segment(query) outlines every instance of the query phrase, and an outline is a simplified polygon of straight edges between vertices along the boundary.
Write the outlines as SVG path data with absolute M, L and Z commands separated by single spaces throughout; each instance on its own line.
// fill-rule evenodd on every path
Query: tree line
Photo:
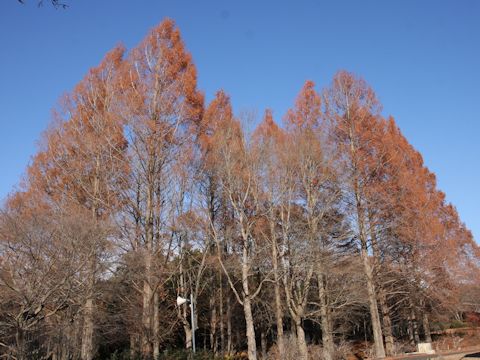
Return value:
M 309 352 L 309 344 L 320 344 L 324 360 L 341 358 L 340 345 L 365 339 L 372 344 L 372 355 L 381 358 L 399 351 L 399 341 L 431 341 L 431 322 L 451 319 L 465 311 L 465 296 L 478 288 L 480 251 L 456 210 L 437 188 L 434 174 L 426 168 L 421 156 L 404 137 L 392 117 L 385 118 L 375 92 L 362 78 L 343 70 L 336 74 L 328 87 L 317 91 L 313 82 L 307 80 L 279 127 L 269 108 L 253 131 L 251 114 L 234 115 L 229 96 L 221 89 L 207 106 L 197 86 L 197 71 L 174 23 L 167 19 L 153 29 L 138 46 L 128 52 L 121 46 L 116 47 L 62 99 L 19 188 L 7 198 L 0 214 L 0 355 L 7 359 L 83 359 L 106 358 L 118 350 L 127 358 L 158 359 L 166 348 L 191 348 L 192 327 L 188 305 L 176 306 L 175 297 L 193 295 L 196 302 L 197 345 L 218 356 L 246 350 L 249 360 L 271 357 L 281 359 L 293 344 L 297 359 L 317 358 Z

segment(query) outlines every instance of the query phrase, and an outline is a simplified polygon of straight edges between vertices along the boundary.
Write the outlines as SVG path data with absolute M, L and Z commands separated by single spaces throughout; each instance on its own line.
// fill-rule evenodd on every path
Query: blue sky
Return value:
M 260 115 L 265 107 L 271 107 L 277 120 L 282 117 L 306 79 L 314 80 L 319 88 L 328 85 L 337 69 L 347 69 L 364 77 L 376 91 L 382 103 L 385 115 L 393 115 L 409 141 L 422 153 L 429 168 L 437 174 L 439 187 L 457 208 L 463 220 L 474 233 L 478 243 L 480 236 L 480 158 L 480 110 L 480 1 L 474 0 L 349 0 L 322 1 L 318 0 L 227 0 L 149 0 L 64 0 L 71 6 L 66 10 L 54 10 L 47 2 L 39 9 L 35 0 L 27 0 L 24 6 L 15 0 L 1 0 L 0 7 L 0 198 L 4 198 L 18 184 L 43 132 L 49 123 L 51 110 L 63 93 L 70 90 L 84 75 L 90 67 L 97 65 L 106 52 L 120 42 L 132 49 L 151 28 L 165 17 L 173 18 L 180 28 L 187 47 L 193 55 L 199 74 L 199 85 L 210 100 L 216 89 L 223 88 L 230 94 L 236 111 L 256 109 Z

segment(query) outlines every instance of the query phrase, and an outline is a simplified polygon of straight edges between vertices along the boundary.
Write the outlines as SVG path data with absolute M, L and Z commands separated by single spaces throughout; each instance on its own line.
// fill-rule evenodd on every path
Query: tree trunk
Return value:
M 146 278 L 143 285 L 143 302 L 142 323 L 143 327 L 142 338 L 142 352 L 143 356 L 147 359 L 151 357 L 152 350 L 151 347 L 151 321 L 152 319 L 151 314 L 152 306 L 151 302 L 152 294 L 150 283 L 151 260 L 151 256 L 147 249 L 147 253 L 145 256 Z
M 92 360 L 93 356 L 93 298 L 89 297 L 86 301 L 84 308 L 84 320 L 82 336 L 81 357 L 82 360 Z
M 79 328 L 77 320 L 72 319 L 71 323 L 67 325 L 66 334 L 66 341 L 60 341 L 61 347 L 61 356 L 62 360 L 66 360 L 72 358 L 78 358 L 80 354 L 76 354 L 78 347 L 77 348 L 78 336 L 78 328 Z
M 278 274 L 275 274 L 276 279 L 275 280 L 275 295 L 276 315 L 277 337 L 277 344 L 279 353 L 284 354 L 285 352 L 284 338 L 283 321 L 283 315 L 281 299 L 280 290 L 280 286 L 278 282 Z
M 93 296 L 95 277 L 96 255 L 91 255 L 90 263 L 89 267 L 87 297 L 84 307 L 84 320 L 82 333 L 81 356 L 82 360 L 93 360 L 93 350 L 94 314 L 94 301 Z
M 25 360 L 26 358 L 24 331 L 21 329 L 17 329 L 16 334 L 16 359 L 19 360 Z
M 243 306 L 244 310 L 246 325 L 246 332 L 248 351 L 248 360 L 257 360 L 256 341 L 255 336 L 254 323 L 252 314 L 250 294 L 243 299 L 244 304 Z
M 261 333 L 261 345 L 262 355 L 262 359 L 265 360 L 267 359 L 267 342 L 265 330 L 263 329 Z
M 431 333 L 428 316 L 426 312 L 423 312 L 423 316 L 422 317 L 424 333 L 425 337 L 425 341 L 431 343 L 432 341 Z
M 319 291 L 321 319 L 322 340 L 324 360 L 332 360 L 334 356 L 334 345 L 332 323 L 330 317 L 327 295 L 325 280 L 323 275 L 319 275 L 318 278 Z
M 153 300 L 153 356 L 155 360 L 158 359 L 160 352 L 160 347 L 159 326 L 159 300 L 158 289 L 157 289 L 154 294 Z
M 292 334 L 296 336 L 296 327 L 294 318 L 292 312 L 291 314 L 292 316 L 290 318 L 290 334 Z
M 220 279 L 219 300 L 219 312 L 220 320 L 219 318 L 220 326 L 220 351 L 222 356 L 224 356 L 225 344 L 225 337 L 224 320 L 223 295 L 223 277 L 221 272 L 220 274 Z
M 227 349 L 227 354 L 231 354 L 233 349 L 232 346 L 232 327 L 231 318 L 232 320 L 231 311 L 231 303 L 230 296 L 227 296 L 226 300 L 227 312 L 226 317 L 227 315 L 227 344 L 226 351 Z
M 249 288 L 248 278 L 250 269 L 248 264 L 249 258 L 247 244 L 248 239 L 244 238 L 243 252 L 242 257 L 242 286 L 244 295 L 243 298 L 243 305 L 245 317 L 246 325 L 246 332 L 248 351 L 248 360 L 257 360 L 257 354 L 255 333 L 254 324 L 251 305 L 251 296 Z
M 355 174 L 353 185 L 356 204 L 356 208 L 357 222 L 361 244 L 361 258 L 362 258 L 367 285 L 369 304 L 374 341 L 375 355 L 378 358 L 385 358 L 385 351 L 383 343 L 383 337 L 381 324 L 379 314 L 374 283 L 372 266 L 370 262 L 368 251 L 368 246 L 365 211 L 362 202 L 362 197 L 358 179 Z M 350 126 L 349 132 L 350 144 L 350 152 L 352 159 L 356 159 L 356 150 L 354 142 L 353 130 Z M 350 117 L 349 112 L 346 116 Z
M 411 315 L 408 316 L 407 331 L 408 337 L 410 345 L 413 347 L 415 346 L 414 332 L 413 328 L 413 324 L 411 319 Z
M 298 316 L 295 320 L 295 325 L 297 337 L 297 342 L 299 353 L 299 360 L 308 360 L 308 350 L 306 341 L 305 334 L 302 324 L 301 318 L 299 317 Z
M 280 279 L 278 265 L 278 259 L 277 242 L 275 236 L 274 224 L 271 224 L 272 244 L 272 259 L 274 275 L 274 282 L 275 304 L 275 310 L 277 333 L 277 346 L 280 355 L 285 353 L 284 341 L 283 322 L 283 317 L 282 304 L 280 290 Z
M 383 341 L 383 336 L 378 307 L 373 275 L 373 271 L 368 252 L 368 244 L 365 229 L 364 214 L 359 197 L 357 194 L 357 212 L 359 228 L 359 232 L 361 243 L 361 255 L 366 279 L 369 304 L 374 342 L 375 354 L 377 358 L 385 358 L 385 351 Z
M 152 290 L 152 260 L 154 229 L 154 216 L 153 218 L 154 211 L 153 209 L 154 205 L 153 201 L 154 193 L 154 183 L 152 165 L 149 163 L 149 170 L 147 182 L 148 183 L 146 205 L 145 228 L 145 252 L 144 256 L 145 266 L 145 276 L 143 286 L 143 302 L 142 323 L 143 327 L 142 340 L 142 354 L 145 359 L 151 358 L 152 354 Z
M 192 349 L 193 345 L 193 334 L 192 327 L 194 324 L 191 326 L 187 319 L 188 314 L 187 313 L 187 304 L 183 304 L 181 309 L 182 317 L 183 326 L 185 337 L 185 346 L 187 350 Z M 182 293 L 184 292 L 184 288 L 183 275 L 181 275 L 181 285 Z
M 210 347 L 211 351 L 215 354 L 217 353 L 217 336 L 216 332 L 217 318 L 217 312 L 215 302 L 216 299 L 214 293 L 210 299 L 210 310 L 211 314 L 210 325 Z
M 187 324 L 184 325 L 185 340 L 186 348 L 187 350 L 192 349 L 193 341 L 192 335 L 192 331 L 191 327 Z
M 95 278 L 97 262 L 97 241 L 94 241 L 90 256 L 88 269 L 87 292 L 87 298 L 84 307 L 84 316 L 81 351 L 81 360 L 92 360 L 94 351 L 93 344 L 94 320 L 94 300 L 93 295 L 95 284 Z M 93 184 L 93 204 L 91 209 L 92 213 L 92 219 L 96 222 L 98 215 L 98 209 L 97 198 L 99 190 L 99 183 L 100 161 L 98 156 L 96 157 L 95 174 Z
M 385 291 L 380 287 L 379 294 L 379 303 L 383 321 L 383 332 L 385 339 L 385 348 L 387 356 L 392 356 L 395 350 L 394 347 L 394 340 L 392 332 L 392 325 L 391 321 L 389 308 L 387 303 Z
M 411 335 L 410 340 L 412 343 L 412 345 L 416 346 L 420 341 L 418 331 L 418 324 L 415 312 L 413 307 L 411 307 L 410 310 L 410 315 L 409 319 Z
M 374 338 L 375 353 L 376 357 L 381 358 L 385 358 L 385 352 L 384 348 L 383 341 L 382 329 L 380 321 L 378 308 L 375 291 L 375 286 L 374 286 L 372 270 L 367 251 L 366 247 L 362 246 L 362 257 L 365 273 L 366 273 L 367 287 L 372 326 Z

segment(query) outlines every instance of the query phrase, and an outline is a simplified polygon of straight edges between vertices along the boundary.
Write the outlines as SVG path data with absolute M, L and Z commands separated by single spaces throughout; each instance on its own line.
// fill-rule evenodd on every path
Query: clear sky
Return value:
M 210 100 L 217 89 L 222 88 L 231 95 L 235 111 L 256 109 L 260 115 L 265 107 L 271 107 L 277 120 L 281 119 L 306 79 L 314 80 L 319 88 L 328 85 L 337 69 L 346 69 L 362 76 L 373 86 L 383 105 L 385 115 L 393 115 L 407 138 L 423 155 L 427 166 L 437 174 L 439 188 L 446 192 L 448 200 L 456 205 L 463 220 L 480 241 L 480 114 L 480 0 L 329 0 L 189 0 L 63 0 L 71 6 L 65 10 L 54 10 L 46 0 L 43 7 L 38 8 L 35 0 L 26 0 L 23 6 L 16 0 L 0 0 L 0 198 L 4 198 L 18 184 L 44 130 L 49 123 L 51 110 L 63 93 L 70 90 L 85 74 L 90 67 L 97 65 L 106 52 L 120 42 L 132 49 L 153 26 L 166 17 L 174 19 L 180 28 L 187 47 L 193 55 L 199 74 L 199 85 Z

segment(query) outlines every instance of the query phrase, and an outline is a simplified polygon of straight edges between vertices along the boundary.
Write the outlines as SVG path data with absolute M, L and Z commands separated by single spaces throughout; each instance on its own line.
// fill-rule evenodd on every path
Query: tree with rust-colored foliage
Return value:
M 373 240 L 371 236 L 369 216 L 376 204 L 372 202 L 370 195 L 376 190 L 370 185 L 375 178 L 375 170 L 382 167 L 383 158 L 375 152 L 375 143 L 381 140 L 382 128 L 378 117 L 380 106 L 375 94 L 365 81 L 348 72 L 342 71 L 335 75 L 331 87 L 325 92 L 326 118 L 334 126 L 333 134 L 338 150 L 342 155 L 341 164 L 343 174 L 342 178 L 345 204 L 355 233 L 355 238 L 358 242 L 360 255 L 363 262 L 368 292 L 369 304 L 375 347 L 375 353 L 377 357 L 385 357 L 385 352 L 383 342 L 382 328 L 379 315 L 372 257 L 369 255 Z
M 88 266 L 84 273 L 87 280 L 83 293 L 85 302 L 82 308 L 82 315 L 81 358 L 89 360 L 94 357 L 95 289 L 96 281 L 103 271 L 100 260 L 108 252 L 109 222 L 119 208 L 123 180 L 126 169 L 123 159 L 126 143 L 123 137 L 123 129 L 118 117 L 113 110 L 116 93 L 116 76 L 122 62 L 123 48 L 119 47 L 109 52 L 98 67 L 91 70 L 88 74 L 64 100 L 60 112 L 56 113 L 55 121 L 45 135 L 42 149 L 34 158 L 28 170 L 28 177 L 25 185 L 28 190 L 25 194 L 32 194 L 48 209 L 69 216 L 75 213 L 81 218 L 90 218 L 91 231 L 96 231 L 98 236 L 90 236 L 87 242 L 80 244 L 88 255 Z
M 190 142 L 202 115 L 203 95 L 196 90 L 196 70 L 190 54 L 186 51 L 178 29 L 172 20 L 167 19 L 153 29 L 141 43 L 131 51 L 125 62 L 120 81 L 122 93 L 118 111 L 125 123 L 129 144 L 129 190 L 127 196 L 129 217 L 128 222 L 130 241 L 132 248 L 143 262 L 142 317 L 141 338 L 138 351 L 146 357 L 159 357 L 160 327 L 158 310 L 160 286 L 166 280 L 162 270 L 172 254 L 169 250 L 171 217 L 176 201 L 173 196 L 175 182 L 173 177 L 175 165 Z

